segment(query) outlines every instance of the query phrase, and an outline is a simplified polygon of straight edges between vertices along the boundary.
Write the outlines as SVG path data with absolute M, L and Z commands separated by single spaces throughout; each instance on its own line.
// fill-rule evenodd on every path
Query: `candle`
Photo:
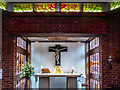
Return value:
M 43 67 L 44 66 L 41 66 L 41 70 Z
M 72 70 L 74 70 L 74 66 L 72 66 Z

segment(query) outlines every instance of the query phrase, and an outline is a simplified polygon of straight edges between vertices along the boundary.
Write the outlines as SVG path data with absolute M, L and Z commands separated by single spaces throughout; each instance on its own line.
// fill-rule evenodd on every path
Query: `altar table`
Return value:
M 37 82 L 37 77 L 39 77 L 39 88 L 49 88 L 49 78 L 52 77 L 67 77 L 67 88 L 77 88 L 77 77 L 81 77 L 82 74 L 67 74 L 69 73 L 65 74 L 67 73 L 61 74 L 53 74 L 51 73 L 47 74 L 49 73 L 45 74 L 38 73 L 38 74 L 33 75 L 35 76 L 35 82 Z

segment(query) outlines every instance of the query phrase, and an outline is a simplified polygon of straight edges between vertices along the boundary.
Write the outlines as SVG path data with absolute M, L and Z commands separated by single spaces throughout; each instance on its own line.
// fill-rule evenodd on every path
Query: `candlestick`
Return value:
M 72 70 L 71 74 L 74 74 L 74 66 L 72 66 Z

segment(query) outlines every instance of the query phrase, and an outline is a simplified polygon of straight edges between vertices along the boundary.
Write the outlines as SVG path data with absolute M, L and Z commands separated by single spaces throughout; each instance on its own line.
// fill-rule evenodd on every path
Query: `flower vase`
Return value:
M 31 77 L 26 76 L 25 79 L 26 77 L 26 81 L 25 88 L 30 88 L 29 82 L 30 78 Z

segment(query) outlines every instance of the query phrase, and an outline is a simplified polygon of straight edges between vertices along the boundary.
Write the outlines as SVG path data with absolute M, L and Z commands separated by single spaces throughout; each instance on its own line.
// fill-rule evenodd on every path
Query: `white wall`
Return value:
M 49 52 L 48 49 L 49 46 L 56 46 L 54 45 L 59 44 L 63 46 L 67 46 L 68 47 L 68 51 L 66 52 L 62 52 L 61 55 L 61 65 L 63 72 L 71 72 L 72 66 L 76 67 L 75 68 L 75 72 L 80 73 L 86 74 L 85 73 L 85 48 L 84 43 L 52 43 L 54 42 L 50 43 L 46 42 L 44 43 L 32 43 L 31 46 L 31 62 L 35 67 L 35 69 L 36 73 L 40 72 L 40 67 L 43 66 L 50 69 L 51 71 L 52 72 L 53 72 L 55 65 L 55 53 L 53 52 Z
M 53 72 L 55 65 L 55 53 L 53 52 L 49 52 L 48 50 L 49 46 L 55 46 L 56 44 L 60 44 L 62 46 L 67 46 L 68 50 L 67 52 L 62 52 L 61 55 L 61 65 L 63 72 L 71 72 L 72 70 L 72 66 L 74 66 L 75 70 L 74 68 L 75 72 L 84 74 L 85 76 L 85 44 L 83 43 L 70 43 L 62 42 L 64 43 L 59 42 L 61 43 L 51 42 L 40 42 L 38 43 L 32 43 L 31 46 L 31 64 L 35 66 L 35 72 L 38 73 L 40 72 L 41 65 L 42 66 L 50 69 L 51 72 Z

